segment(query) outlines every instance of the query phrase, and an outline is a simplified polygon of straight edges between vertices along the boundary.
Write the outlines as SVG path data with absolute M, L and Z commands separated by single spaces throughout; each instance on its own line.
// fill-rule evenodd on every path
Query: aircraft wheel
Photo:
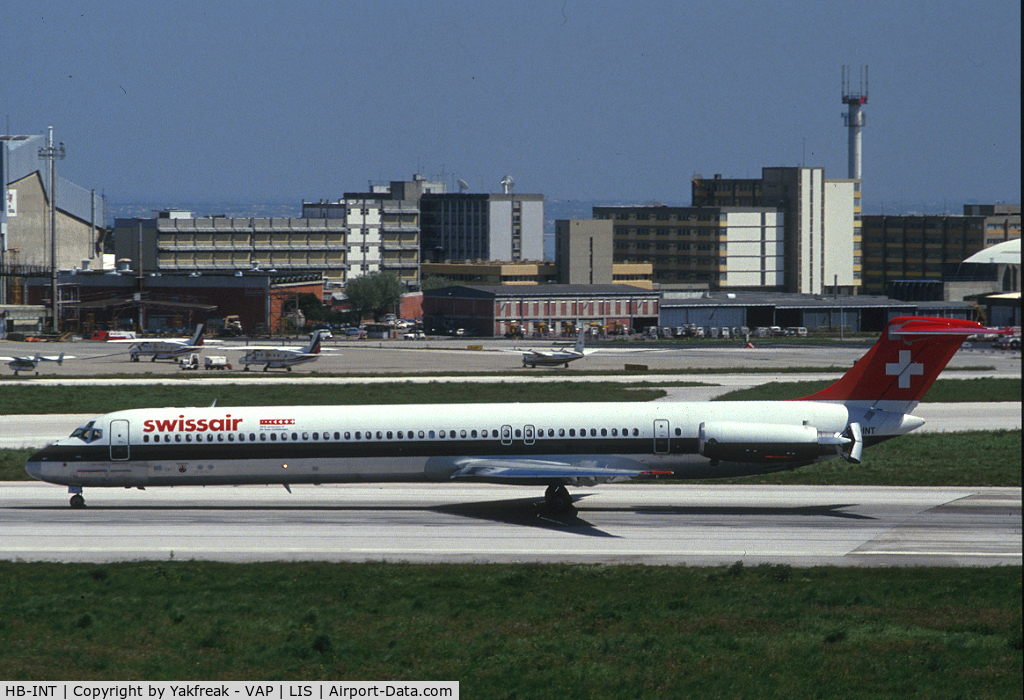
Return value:
M 70 506 L 73 508 L 84 508 L 86 503 L 82 494 L 74 494 L 70 499 Z
M 132 362 L 138 362 L 139 360 L 138 356 L 132 356 L 131 359 Z
M 564 485 L 550 485 L 545 493 L 545 499 L 548 506 L 553 510 L 560 513 L 566 513 L 575 510 L 571 496 Z
M 287 366 L 289 367 L 286 367 L 287 371 L 291 372 L 292 371 L 292 367 L 291 366 Z

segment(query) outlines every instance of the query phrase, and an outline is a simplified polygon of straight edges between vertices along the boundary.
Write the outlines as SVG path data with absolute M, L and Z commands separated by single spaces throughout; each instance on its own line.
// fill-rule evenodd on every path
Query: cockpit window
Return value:
M 80 439 L 84 442 L 89 443 L 98 440 L 102 438 L 102 429 L 93 428 L 95 421 L 91 421 L 86 424 L 78 428 L 72 433 L 70 437 Z

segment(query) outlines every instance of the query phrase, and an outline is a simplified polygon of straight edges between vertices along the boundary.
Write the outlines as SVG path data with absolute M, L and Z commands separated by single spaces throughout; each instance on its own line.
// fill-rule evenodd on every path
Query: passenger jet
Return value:
M 82 507 L 84 487 L 146 487 L 221 484 L 312 484 L 356 482 L 478 482 L 546 486 L 546 501 L 555 511 L 574 508 L 567 488 L 646 477 L 703 478 L 736 476 L 791 469 L 838 457 L 858 465 L 865 447 L 911 432 L 925 422 L 911 413 L 968 334 L 985 332 L 981 324 L 957 319 L 902 317 L 891 320 L 874 346 L 836 384 L 803 399 L 783 401 L 640 403 L 520 403 L 372 406 L 280 406 L 132 409 L 102 415 L 28 458 L 27 472 L 36 479 L 69 486 L 72 507 Z

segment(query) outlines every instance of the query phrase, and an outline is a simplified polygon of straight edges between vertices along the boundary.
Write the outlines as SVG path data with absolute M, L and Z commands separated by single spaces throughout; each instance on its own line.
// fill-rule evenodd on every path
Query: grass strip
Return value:
M 975 379 L 940 379 L 935 381 L 923 398 L 921 402 L 948 403 L 997 402 L 1021 401 L 1021 378 L 977 378 Z M 758 386 L 734 391 L 715 398 L 719 401 L 740 400 L 790 400 L 810 395 L 828 387 L 835 382 L 829 381 L 812 381 L 808 382 L 772 382 Z
M 745 698 L 1020 698 L 1022 689 L 1021 568 L 796 568 L 774 565 L 701 568 L 588 565 L 231 564 L 196 562 L 147 562 L 116 564 L 0 564 L 0 678 L 26 680 L 459 680 L 464 698 L 559 698 L 716 697 Z
M 249 384 L 212 386 L 192 383 L 147 386 L 143 387 L 123 386 L 48 387 L 29 385 L 0 385 L 0 410 L 3 414 L 102 413 L 131 408 L 174 406 L 206 406 L 214 400 L 223 406 L 270 405 L 341 405 L 417 403 L 546 402 L 645 401 L 663 397 L 666 393 L 658 387 L 670 384 L 651 385 L 638 378 L 635 384 L 612 382 L 570 382 L 553 380 L 545 383 L 398 383 L 335 385 L 326 384 Z M 924 398 L 925 402 L 1021 401 L 1021 380 L 1017 378 L 987 378 L 983 379 L 938 379 Z M 732 392 L 717 400 L 783 400 L 806 396 L 828 386 L 830 382 L 773 383 Z M 670 386 L 698 386 L 691 382 L 677 382 Z

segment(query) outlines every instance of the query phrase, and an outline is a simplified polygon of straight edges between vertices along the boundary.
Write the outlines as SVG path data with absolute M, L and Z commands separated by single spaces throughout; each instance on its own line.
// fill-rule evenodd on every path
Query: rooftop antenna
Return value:
M 457 180 L 457 184 L 459 188 L 460 192 L 465 192 L 469 187 L 468 183 L 461 178 Z
M 848 112 L 843 115 L 845 123 L 849 130 L 848 139 L 848 178 L 860 180 L 862 176 L 861 163 L 861 131 L 865 124 L 865 116 L 862 110 L 868 99 L 868 66 L 862 66 L 860 70 L 860 80 L 859 89 L 854 93 L 851 84 L 851 70 L 849 66 L 842 66 L 842 102 L 848 106 Z
M 500 183 L 503 188 L 504 194 L 510 194 L 514 187 L 514 179 L 509 175 L 505 175 Z

